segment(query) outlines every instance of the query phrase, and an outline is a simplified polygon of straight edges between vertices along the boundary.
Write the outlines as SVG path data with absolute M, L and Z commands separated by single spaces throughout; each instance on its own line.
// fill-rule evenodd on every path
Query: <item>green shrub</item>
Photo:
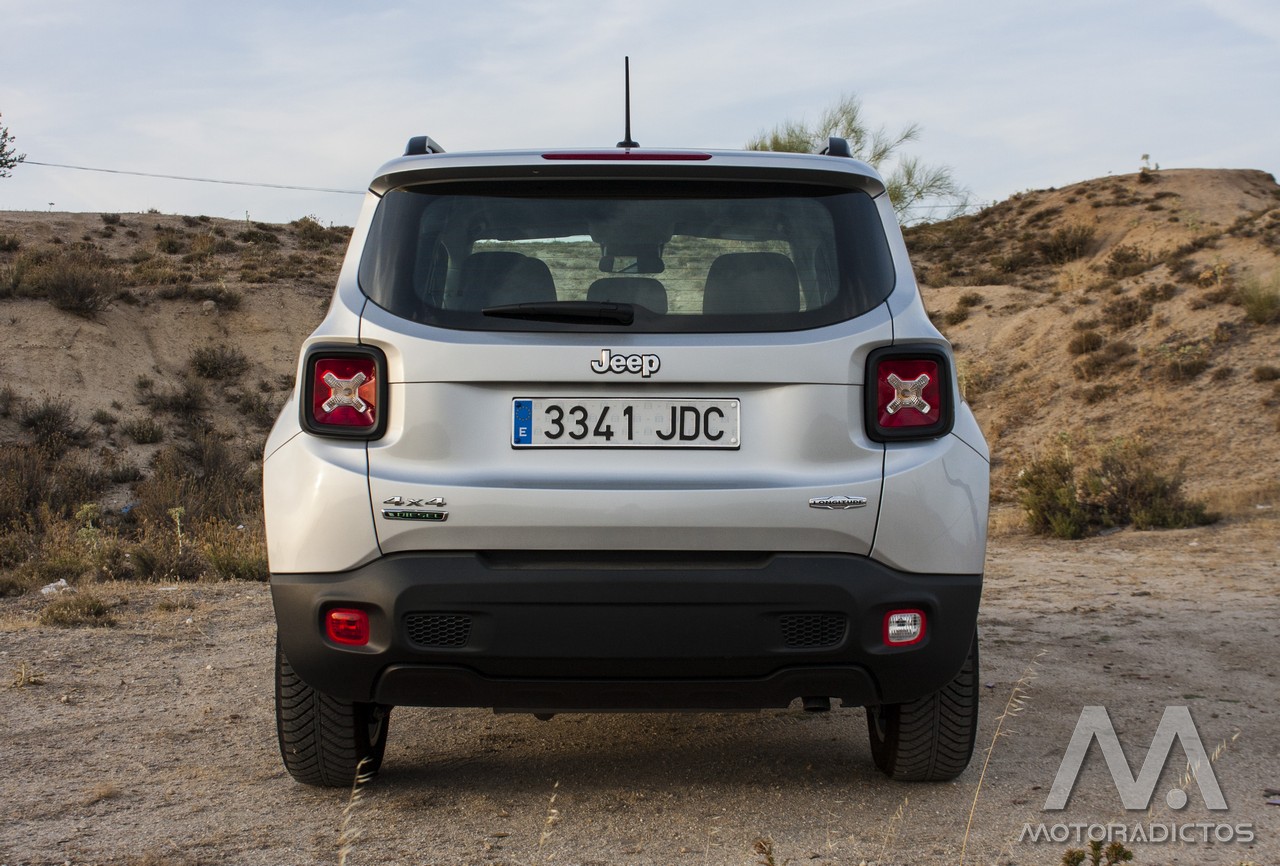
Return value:
M 266 581 L 269 577 L 265 544 L 260 531 L 253 530 L 242 524 L 234 525 L 225 521 L 213 521 L 201 526 L 199 534 L 199 544 L 211 576 L 224 580 Z
M 1079 396 L 1087 405 L 1094 405 L 1105 401 L 1116 393 L 1116 389 L 1112 386 L 1100 383 L 1083 390 Z
M 196 432 L 188 443 L 163 449 L 157 454 L 152 476 L 136 486 L 137 504 L 132 512 L 139 521 L 155 526 L 165 526 L 173 509 L 181 508 L 191 526 L 213 520 L 233 521 L 238 524 L 259 507 L 259 485 L 250 476 L 252 470 L 248 462 L 214 432 Z
M 165 429 L 152 418 L 146 417 L 126 422 L 122 427 L 123 432 L 139 444 L 154 444 L 163 440 Z
M 1098 350 L 1084 355 L 1072 366 L 1077 377 L 1086 381 L 1091 381 L 1112 372 L 1134 366 L 1137 362 L 1134 356 L 1136 349 L 1132 344 L 1122 341 L 1108 343 Z
M 96 462 L 83 459 L 76 455 L 60 455 L 38 446 L 26 444 L 11 444 L 0 450 L 0 530 L 13 529 L 36 532 L 57 519 L 71 516 L 84 502 L 92 502 L 108 486 L 109 476 Z
M 1157 347 L 1155 355 L 1163 365 L 1165 376 L 1171 381 L 1178 382 L 1192 380 L 1210 366 L 1211 347 L 1207 343 L 1193 342 L 1176 345 L 1164 345 Z
M 1108 258 L 1106 264 L 1107 271 L 1110 276 L 1120 279 L 1142 273 L 1154 266 L 1157 262 L 1150 254 L 1133 245 L 1121 245 L 1114 248 Z
M 99 597 L 90 593 L 78 593 L 59 596 L 52 601 L 41 611 L 39 619 L 41 624 L 65 627 L 88 626 L 110 626 L 116 624 L 111 614 L 111 607 Z
M 1261 382 L 1272 381 L 1280 379 L 1280 367 L 1269 365 L 1262 365 L 1255 368 L 1252 373 L 1254 381 Z
M 78 245 L 67 249 L 49 250 L 21 254 L 14 264 L 10 278 L 13 291 L 20 296 L 46 299 L 57 308 L 90 319 L 107 308 L 120 287 L 120 276 L 107 257 L 97 251 Z
M 157 230 L 156 241 L 156 250 L 162 253 L 174 255 L 188 252 L 190 248 L 190 241 L 183 232 L 173 229 L 165 229 Z
M 1093 226 L 1077 224 L 1056 229 L 1039 243 L 1039 250 L 1044 259 L 1053 264 L 1063 264 L 1085 256 L 1092 246 L 1096 232 Z
M 227 400 L 238 408 L 240 415 L 261 429 L 268 429 L 274 424 L 279 410 L 256 390 L 245 390 L 237 392 L 228 393 Z
M 1034 533 L 1069 539 L 1083 538 L 1089 530 L 1088 512 L 1080 501 L 1075 481 L 1075 462 L 1065 447 L 1061 454 L 1052 454 L 1032 460 L 1018 473 L 1016 483 L 1019 493 L 1019 501 L 1027 515 L 1030 528 Z
M 1237 289 L 1237 300 L 1244 307 L 1247 320 L 1262 325 L 1280 321 L 1280 280 L 1273 278 L 1269 284 L 1265 285 L 1256 280 L 1250 280 Z
M 52 482 L 47 456 L 34 446 L 27 445 L 9 446 L 0 449 L 0 528 L 25 524 L 29 516 L 35 514 Z
M 207 572 L 207 564 L 188 540 L 182 538 L 180 524 L 170 521 L 157 527 L 150 524 L 144 524 L 141 540 L 133 552 L 133 558 L 139 579 L 159 582 L 178 581 L 192 581 L 200 579 Z
M 1094 352 L 1102 348 L 1105 343 L 1105 339 L 1099 332 L 1087 330 L 1074 335 L 1067 345 L 1068 352 L 1072 355 L 1081 355 Z
M 272 245 L 279 245 L 280 241 L 279 237 L 270 231 L 255 228 L 241 231 L 236 236 L 236 240 L 246 243 L 257 245 L 261 244 Z
M 337 227 L 324 228 L 315 218 L 307 216 L 295 221 L 290 224 L 303 247 L 312 248 L 317 248 L 344 242 L 348 239 L 349 230 Z
M 1152 303 L 1160 301 L 1166 301 L 1175 296 L 1177 291 L 1176 287 L 1171 283 L 1166 282 L 1158 286 L 1152 285 L 1143 286 L 1138 296 L 1144 301 Z
M 1181 473 L 1164 471 L 1157 465 L 1156 448 L 1138 439 L 1119 439 L 1100 447 L 1074 447 L 1068 439 L 1060 451 L 1032 459 L 1017 475 L 1019 498 L 1033 532 L 1064 538 L 1079 538 L 1099 529 L 1131 525 L 1138 529 L 1179 528 L 1206 524 L 1217 520 L 1202 503 L 1186 499 L 1181 491 Z
M 19 569 L 19 574 L 31 588 L 35 588 L 64 579 L 74 583 L 92 574 L 93 566 L 86 552 L 73 543 L 65 543 L 65 539 L 50 539 L 47 534 L 42 538 L 39 551 Z
M 1116 331 L 1124 330 L 1145 321 L 1150 317 L 1153 307 L 1151 302 L 1138 297 L 1124 296 L 1107 303 L 1103 308 L 1103 312 L 1110 322 L 1112 328 Z
M 136 263 L 131 272 L 130 279 L 133 284 L 145 286 L 162 286 L 167 288 L 161 293 L 161 297 L 168 299 L 185 296 L 184 286 L 192 282 L 193 274 L 174 265 L 171 261 L 150 257 Z
M 69 447 L 86 445 L 89 440 L 88 428 L 80 424 L 69 401 L 46 397 L 37 402 L 23 405 L 18 416 L 19 425 L 28 431 L 36 443 L 51 452 L 60 454 Z
M 199 347 L 195 350 L 189 362 L 192 369 L 199 377 L 210 379 L 221 379 L 237 377 L 249 369 L 249 360 L 243 352 L 233 347 L 223 345 Z
M 140 389 L 138 401 L 152 410 L 172 413 L 180 422 L 190 425 L 196 425 L 202 422 L 204 414 L 208 407 L 208 397 L 203 384 L 195 377 L 186 377 L 174 388 L 161 391 L 153 388 Z
M 212 300 L 222 309 L 230 311 L 238 310 L 242 304 L 242 297 L 239 293 L 221 286 L 198 285 L 190 287 L 185 296 L 198 301 Z

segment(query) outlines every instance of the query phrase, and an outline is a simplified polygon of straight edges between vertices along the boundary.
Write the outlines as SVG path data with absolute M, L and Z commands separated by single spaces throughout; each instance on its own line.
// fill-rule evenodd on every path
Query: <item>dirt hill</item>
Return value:
M 1280 185 L 1259 171 L 1165 170 L 1088 181 L 1062 189 L 1027 192 L 961 219 L 911 229 L 907 238 L 932 316 L 957 346 L 962 382 L 994 450 L 996 497 L 1010 499 L 1014 474 L 1030 455 L 1057 446 L 1061 433 L 1101 442 L 1138 433 L 1156 444 L 1169 467 L 1185 464 L 1188 489 L 1230 507 L 1248 508 L 1275 494 L 1280 471 L 1279 409 L 1280 323 L 1274 306 L 1280 281 Z M 20 441 L 31 433 L 31 407 L 59 405 L 76 447 L 101 465 L 146 468 L 165 442 L 141 443 L 129 432 L 152 417 L 181 437 L 182 422 L 198 416 L 246 455 L 258 447 L 291 382 L 298 344 L 322 317 L 349 232 L 305 219 L 283 226 L 184 216 L 0 212 L 0 326 L 6 347 L 0 396 L 0 441 Z M 109 490 L 106 503 L 117 508 L 132 497 L 128 481 Z M 48 286 L 70 277 L 76 289 L 69 298 L 49 292 Z
M 1171 170 L 1097 179 L 1063 188 L 1023 193 L 971 216 L 910 230 L 907 237 L 926 303 L 936 323 L 956 345 L 963 386 L 991 444 L 995 462 L 994 491 L 999 499 L 1011 496 L 1013 477 L 1029 456 L 1059 446 L 1063 436 L 1100 443 L 1138 435 L 1157 447 L 1157 456 L 1169 470 L 1184 465 L 1187 490 L 1228 511 L 1250 508 L 1276 496 L 1280 465 L 1280 267 L 1280 187 L 1270 175 L 1257 171 Z

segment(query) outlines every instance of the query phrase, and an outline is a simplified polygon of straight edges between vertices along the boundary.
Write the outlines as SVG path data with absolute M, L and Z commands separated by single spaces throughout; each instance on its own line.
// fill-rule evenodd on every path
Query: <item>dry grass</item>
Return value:
M 240 376 L 249 369 L 249 358 L 236 347 L 224 345 L 198 347 L 193 353 L 189 363 L 193 372 L 201 378 L 225 381 Z
M 60 454 L 72 446 L 86 445 L 89 438 L 89 429 L 81 424 L 70 402 L 61 398 L 45 397 L 35 402 L 23 403 L 18 413 L 19 424 L 32 435 L 37 445 Z
M 555 827 L 561 820 L 560 811 L 554 806 L 558 795 L 559 780 L 553 784 L 552 792 L 549 798 L 542 829 L 538 841 L 539 849 L 543 848 L 550 840 Z
M 27 667 L 26 663 L 21 663 L 14 675 L 9 682 L 10 688 L 24 688 L 30 686 L 35 686 L 42 685 L 46 682 L 44 676 Z
M 20 253 L 10 269 L 6 289 L 9 293 L 21 297 L 43 298 L 59 309 L 88 318 L 94 318 L 108 307 L 122 285 L 119 273 L 114 264 L 91 244 L 76 244 L 66 248 L 51 248 Z
M 124 792 L 116 785 L 110 782 L 101 782 L 94 786 L 92 790 L 88 792 L 80 804 L 85 807 L 91 806 L 104 801 L 115 799 L 123 795 Z
M 1256 279 L 1247 281 L 1237 289 L 1237 302 L 1244 308 L 1247 319 L 1254 324 L 1265 325 L 1280 321 L 1280 277 L 1272 277 L 1268 284 Z
M 369 758 L 364 758 L 359 762 L 348 799 L 342 813 L 337 842 L 339 866 L 346 866 L 347 861 L 354 849 L 355 844 L 364 835 L 364 831 L 354 826 L 354 821 L 359 805 L 363 800 L 365 787 L 374 775 L 364 771 Z
M 164 440 L 164 427 L 158 423 L 151 417 L 142 417 L 126 422 L 120 429 L 136 443 L 141 444 L 154 444 Z
M 111 606 L 101 598 L 91 593 L 78 592 L 73 594 L 60 596 L 51 601 L 40 613 L 39 622 L 43 625 L 66 627 L 95 626 L 106 627 L 114 625 L 115 620 L 111 613 Z
M 1022 713 L 1025 709 L 1032 683 L 1036 679 L 1041 661 L 1048 651 L 1041 650 L 1031 659 L 1022 674 L 1012 687 L 1003 711 L 996 719 L 996 726 L 984 756 L 983 764 L 975 787 L 961 844 L 959 866 L 963 866 L 978 804 L 992 756 L 1000 739 L 1007 734 L 1004 724 Z
M 1210 512 L 1220 514 L 1225 517 L 1248 517 L 1257 516 L 1280 517 L 1280 481 L 1266 481 L 1254 485 L 1244 486 L 1218 487 L 1207 493 L 1204 498 L 1205 504 Z

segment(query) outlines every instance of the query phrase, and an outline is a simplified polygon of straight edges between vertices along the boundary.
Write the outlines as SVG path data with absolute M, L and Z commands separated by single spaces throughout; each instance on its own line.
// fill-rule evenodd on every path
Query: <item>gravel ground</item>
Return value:
M 92 590 L 116 603 L 114 627 L 62 629 L 36 625 L 40 596 L 0 601 L 0 815 L 0 864 L 395 863 L 434 864 L 860 864 L 1056 864 L 1075 842 L 1021 841 L 1026 824 L 1252 824 L 1253 843 L 1131 843 L 1136 863 L 1280 864 L 1280 806 L 1267 804 L 1266 788 L 1280 788 L 1280 729 L 1278 669 L 1280 522 L 1267 515 L 1200 529 L 1154 533 L 1123 532 L 1081 542 L 1053 542 L 1013 535 L 992 539 L 982 620 L 983 708 L 978 751 L 969 770 L 953 784 L 911 785 L 887 781 L 872 768 L 861 709 L 828 713 L 560 715 L 548 721 L 476 710 L 396 709 L 383 773 L 359 794 L 298 786 L 283 772 L 276 749 L 272 700 L 273 625 L 268 589 L 260 584 L 102 585 Z M 1044 812 L 1042 807 L 1081 708 L 1106 705 L 1135 774 L 1166 706 L 1188 705 L 1207 749 L 1228 743 L 1212 767 L 1230 808 L 1210 813 L 1193 781 L 1185 810 L 1169 810 L 1164 795 L 1180 782 L 1185 763 L 1175 744 L 1148 812 L 1125 812 L 1096 745 L 1065 812 Z M 1001 717 L 1021 679 L 1022 710 Z

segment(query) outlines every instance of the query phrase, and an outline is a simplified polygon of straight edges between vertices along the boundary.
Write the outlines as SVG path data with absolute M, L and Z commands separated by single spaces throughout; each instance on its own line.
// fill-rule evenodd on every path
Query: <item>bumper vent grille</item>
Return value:
M 781 616 L 779 622 L 784 644 L 788 648 L 820 648 L 838 645 L 844 639 L 847 627 L 847 619 L 844 614 L 834 613 L 820 613 L 818 614 L 787 614 Z
M 410 641 L 419 646 L 435 648 L 454 648 L 466 646 L 470 638 L 472 629 L 472 616 L 456 614 L 415 613 L 406 617 L 406 629 Z

